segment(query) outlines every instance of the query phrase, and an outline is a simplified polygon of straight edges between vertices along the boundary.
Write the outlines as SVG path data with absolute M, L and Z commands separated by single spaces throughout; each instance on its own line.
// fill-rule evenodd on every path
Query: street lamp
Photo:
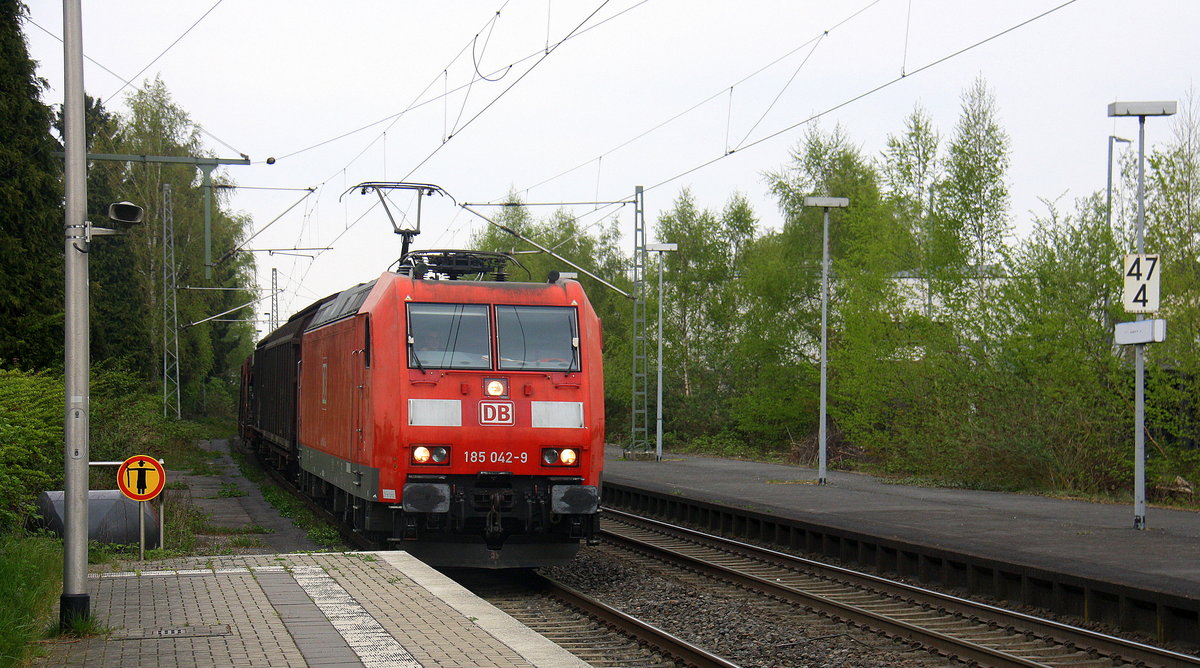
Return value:
M 1107 185 L 1106 196 L 1106 221 L 1111 230 L 1111 212 L 1112 190 L 1112 169 L 1113 147 L 1114 142 L 1126 143 L 1127 144 L 1132 143 L 1132 140 L 1127 139 L 1109 134 L 1108 141 Z
M 1177 101 L 1139 101 L 1135 102 L 1115 102 L 1108 105 L 1108 117 L 1136 116 L 1139 120 L 1138 192 L 1138 212 L 1136 232 L 1137 254 L 1144 255 L 1144 135 L 1146 116 L 1170 116 L 1177 112 Z M 1135 473 L 1134 528 L 1140 530 L 1146 529 L 1145 451 L 1144 434 L 1145 402 L 1144 371 L 1144 343 L 1136 343 L 1135 348 Z M 1137 321 L 1145 320 L 1145 316 L 1139 312 Z
M 645 250 L 659 252 L 658 321 L 658 344 L 656 393 L 657 391 L 656 414 L 656 461 L 662 461 L 663 412 L 663 339 L 662 335 L 663 325 L 663 274 L 664 268 L 663 253 L 677 251 L 677 244 L 671 243 L 660 243 L 656 244 L 647 244 Z
M 829 208 L 844 208 L 849 206 L 849 199 L 844 197 L 806 197 L 803 205 L 807 207 L 821 207 L 824 211 L 822 244 L 821 323 L 820 388 L 819 429 L 819 452 L 818 485 L 826 485 L 827 451 L 827 322 L 828 298 L 829 244 Z

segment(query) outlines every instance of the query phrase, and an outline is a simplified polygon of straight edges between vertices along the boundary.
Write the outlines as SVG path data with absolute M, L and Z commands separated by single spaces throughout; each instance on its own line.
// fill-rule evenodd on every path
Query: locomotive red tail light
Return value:
M 484 386 L 484 394 L 489 397 L 498 398 L 507 398 L 509 393 L 508 380 L 501 378 L 487 378 L 483 380 Z
M 565 466 L 572 467 L 578 465 L 578 455 L 576 450 L 571 448 L 544 448 L 542 451 L 542 461 L 545 466 Z
M 413 464 L 424 465 L 440 465 L 449 463 L 450 449 L 444 446 L 428 446 L 420 445 L 412 447 L 412 454 L 411 459 Z

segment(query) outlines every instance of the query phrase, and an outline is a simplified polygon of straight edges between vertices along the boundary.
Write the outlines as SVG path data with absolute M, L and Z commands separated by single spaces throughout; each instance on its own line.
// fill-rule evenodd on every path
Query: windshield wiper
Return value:
M 418 368 L 423 374 L 427 374 L 427 372 L 423 366 L 419 358 L 419 351 L 415 350 L 414 342 L 410 335 L 408 338 L 408 345 L 411 356 Z

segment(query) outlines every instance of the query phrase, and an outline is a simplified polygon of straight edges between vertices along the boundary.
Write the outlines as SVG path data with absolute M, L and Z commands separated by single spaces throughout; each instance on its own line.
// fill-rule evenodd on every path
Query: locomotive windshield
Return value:
M 408 308 L 409 322 L 409 366 L 416 368 L 492 369 L 491 351 L 487 306 L 462 304 L 410 304 Z
M 580 371 L 578 328 L 576 310 L 571 307 L 529 306 L 507 306 L 497 305 L 495 309 L 498 333 L 499 369 L 504 370 L 541 370 Z

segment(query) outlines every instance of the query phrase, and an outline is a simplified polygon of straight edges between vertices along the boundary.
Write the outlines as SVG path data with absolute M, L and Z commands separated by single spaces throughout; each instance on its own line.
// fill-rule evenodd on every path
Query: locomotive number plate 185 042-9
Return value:
M 464 454 L 466 463 L 479 463 L 510 464 L 519 463 L 523 464 L 529 462 L 529 454 L 525 452 L 499 451 L 468 451 Z

